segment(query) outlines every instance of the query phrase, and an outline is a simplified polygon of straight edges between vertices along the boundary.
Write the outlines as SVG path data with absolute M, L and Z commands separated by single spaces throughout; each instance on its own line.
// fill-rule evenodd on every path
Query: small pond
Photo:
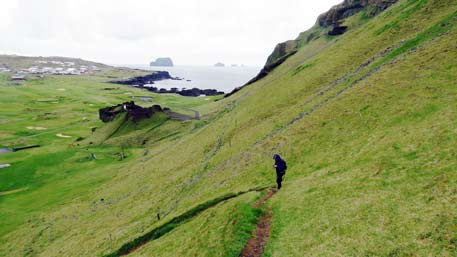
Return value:
M 10 149 L 6 148 L 0 148 L 0 154 L 4 154 L 7 153 L 12 152 Z

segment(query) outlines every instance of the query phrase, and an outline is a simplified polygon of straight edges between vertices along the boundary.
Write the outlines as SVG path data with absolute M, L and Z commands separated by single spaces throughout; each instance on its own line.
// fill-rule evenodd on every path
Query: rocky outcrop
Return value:
M 156 61 L 154 61 L 150 62 L 150 66 L 156 66 L 169 67 L 173 67 L 174 65 L 172 59 L 168 57 L 163 57 L 165 58 L 157 58 Z
M 141 87 L 151 92 L 163 94 L 164 93 L 169 93 L 178 94 L 184 96 L 196 97 L 199 96 L 203 95 L 208 96 L 222 95 L 225 93 L 224 92 L 216 90 L 217 89 L 197 89 L 199 88 L 185 89 L 180 90 L 177 88 L 172 88 L 168 90 L 163 88 L 151 87 Z
M 340 35 L 345 33 L 348 27 L 346 26 L 334 25 L 333 29 L 331 29 L 328 33 L 328 35 L 333 36 Z
M 176 93 L 183 96 L 192 96 L 194 97 L 203 95 L 208 96 L 223 95 L 224 93 L 225 92 L 218 91 L 215 89 L 202 89 L 194 88 L 190 89 L 184 89 Z
M 366 10 L 368 15 L 374 16 L 383 11 L 398 1 L 399 0 L 344 0 L 344 2 L 331 8 L 327 13 L 321 14 L 318 18 L 318 24 L 322 27 L 332 26 L 335 25 L 339 25 L 340 21 L 353 15 L 363 10 Z
M 214 63 L 214 67 L 225 67 L 225 64 L 220 62 L 219 62 L 215 64 Z
M 139 86 L 143 86 L 149 84 L 154 84 L 154 81 L 157 81 L 169 79 L 176 79 L 171 76 L 170 76 L 169 72 L 165 71 L 157 71 L 153 73 L 145 76 L 141 76 L 130 78 L 132 79 L 117 81 L 112 81 L 111 83 L 126 85 Z
M 153 105 L 152 107 L 144 108 L 135 104 L 132 100 L 131 102 L 126 102 L 117 105 L 99 109 L 99 117 L 104 123 L 109 122 L 114 120 L 119 114 L 123 113 L 127 113 L 126 119 L 132 119 L 133 122 L 138 122 L 141 120 L 152 117 L 153 114 L 159 112 L 164 112 L 160 105 Z
M 268 58 L 265 66 L 271 66 L 281 61 L 281 59 L 285 56 L 289 56 L 297 51 L 298 46 L 298 42 L 295 40 L 290 40 L 285 42 L 284 42 L 277 45 L 274 50 Z

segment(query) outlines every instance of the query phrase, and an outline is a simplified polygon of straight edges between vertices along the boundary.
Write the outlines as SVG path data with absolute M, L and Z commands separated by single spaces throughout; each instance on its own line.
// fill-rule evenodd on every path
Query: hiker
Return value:
M 282 182 L 284 174 L 285 175 L 287 167 L 286 163 L 278 154 L 274 154 L 273 158 L 275 161 L 274 167 L 276 170 L 276 174 L 277 176 L 276 181 L 277 183 L 277 187 L 278 191 L 282 186 Z

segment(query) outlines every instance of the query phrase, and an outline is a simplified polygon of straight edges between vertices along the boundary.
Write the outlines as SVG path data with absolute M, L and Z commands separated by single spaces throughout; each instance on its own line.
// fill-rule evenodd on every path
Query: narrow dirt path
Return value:
M 198 120 L 200 119 L 200 115 L 199 111 L 193 110 L 195 109 L 186 108 L 184 109 L 190 111 L 194 112 L 194 119 Z
M 268 241 L 270 235 L 271 225 L 271 219 L 273 215 L 272 210 L 267 209 L 265 214 L 260 218 L 258 223 L 251 237 L 240 254 L 240 257 L 259 257 L 263 254 L 265 246 Z M 275 194 L 276 190 L 272 190 L 268 191 L 266 195 L 257 201 L 253 206 L 254 208 L 258 208 L 262 207 L 267 200 Z
M 201 213 L 221 203 L 226 201 L 237 197 L 247 193 L 254 192 L 258 192 L 268 189 L 265 187 L 259 187 L 257 188 L 253 188 L 248 190 L 235 193 L 229 193 L 225 195 L 221 196 L 200 204 L 185 212 L 180 215 L 173 218 L 167 222 L 161 225 L 130 241 L 125 243 L 118 249 L 111 253 L 103 255 L 105 257 L 115 257 L 124 256 L 129 254 L 137 250 L 149 242 L 157 239 L 168 233 L 177 227 L 185 223 Z M 260 201 L 267 196 L 264 196 Z
M 276 189 L 272 189 L 270 190 L 260 199 L 252 206 L 255 208 L 259 208 L 264 205 L 264 203 L 276 193 Z
M 195 112 L 193 117 L 185 114 L 179 113 L 169 110 L 163 111 L 167 114 L 173 119 L 175 120 L 179 120 L 183 121 L 196 119 L 196 120 L 200 119 L 200 115 L 199 112 L 194 110 L 189 109 L 187 110 Z

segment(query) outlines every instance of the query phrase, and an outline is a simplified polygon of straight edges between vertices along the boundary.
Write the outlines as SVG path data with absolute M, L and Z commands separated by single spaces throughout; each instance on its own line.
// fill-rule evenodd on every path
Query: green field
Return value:
M 303 45 L 297 52 L 260 81 L 250 85 L 228 98 L 188 98 L 171 95 L 159 95 L 133 88 L 105 83 L 109 77 L 124 77 L 140 71 L 109 71 L 92 76 L 61 76 L 30 80 L 21 85 L 12 85 L 5 76 L 0 77 L 0 147 L 16 147 L 39 144 L 38 148 L 0 155 L 0 164 L 11 163 L 11 167 L 0 169 L 0 256 L 102 256 L 116 253 L 124 246 L 141 242 L 141 246 L 129 256 L 238 256 L 263 211 L 250 207 L 265 191 L 254 189 L 274 186 L 272 155 L 277 152 L 285 158 L 289 167 L 283 188 L 266 203 L 273 213 L 271 235 L 263 256 L 457 256 L 457 10 L 457 0 L 402 0 L 380 15 L 370 19 L 362 12 L 345 20 L 349 32 L 337 37 L 321 36 Z M 98 121 L 98 109 L 130 100 L 139 95 L 153 97 L 153 102 L 140 104 L 146 106 L 155 103 L 189 115 L 189 108 L 200 111 L 201 120 L 177 121 L 160 114 L 137 124 L 119 118 L 107 125 Z M 127 154 L 125 159 L 118 158 L 122 150 Z

